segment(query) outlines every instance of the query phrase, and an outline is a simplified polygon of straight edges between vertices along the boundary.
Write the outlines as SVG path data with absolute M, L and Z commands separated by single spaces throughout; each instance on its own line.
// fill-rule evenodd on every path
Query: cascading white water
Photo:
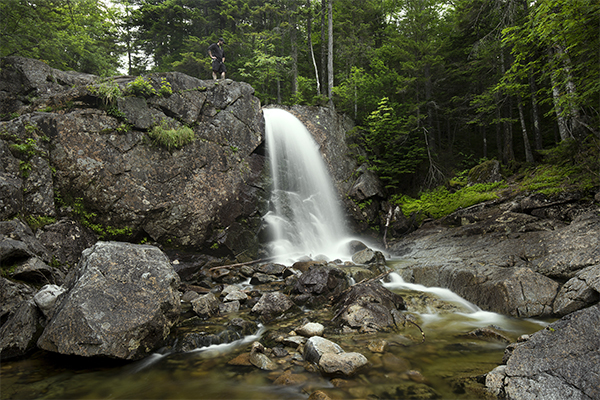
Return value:
M 330 258 L 342 258 L 347 257 L 345 246 L 347 239 L 343 215 L 329 175 L 316 143 L 302 122 L 290 113 L 280 109 L 264 109 L 266 140 L 266 145 L 270 164 L 273 183 L 271 198 L 271 209 L 265 217 L 272 238 L 270 244 L 271 254 L 280 262 L 286 262 L 302 256 L 311 256 L 324 255 Z

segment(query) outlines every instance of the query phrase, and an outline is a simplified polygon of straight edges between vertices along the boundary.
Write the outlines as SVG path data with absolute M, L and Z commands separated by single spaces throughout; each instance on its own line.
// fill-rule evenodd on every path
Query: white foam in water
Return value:
M 192 350 L 189 352 L 193 353 L 197 352 L 201 354 L 203 358 L 212 358 L 220 356 L 231 352 L 238 348 L 243 346 L 247 344 L 258 340 L 266 329 L 262 324 L 259 324 L 259 330 L 253 335 L 248 335 L 243 338 L 229 343 L 217 344 L 203 347 Z
M 453 292 L 451 290 L 437 287 L 427 287 L 423 285 L 405 282 L 399 274 L 395 273 L 390 273 L 389 275 L 390 282 L 384 282 L 383 286 L 391 290 L 394 289 L 398 290 L 402 289 L 430 293 L 435 295 L 442 300 L 459 304 L 468 311 L 470 315 L 481 312 L 485 313 L 487 312 L 481 310 L 480 308 L 464 299 Z
M 464 326 L 481 327 L 491 325 L 499 325 L 510 331 L 514 325 L 515 320 L 509 317 L 493 312 L 485 311 L 454 293 L 451 290 L 437 287 L 427 287 L 422 285 L 405 282 L 399 274 L 393 272 L 389 274 L 390 282 L 384 282 L 383 286 L 391 290 L 408 290 L 429 293 L 444 301 L 451 302 L 460 306 L 465 311 L 461 312 L 455 312 L 454 315 L 462 316 L 461 321 L 444 321 L 448 329 L 453 324 L 459 326 Z M 431 324 L 445 320 L 442 315 L 430 310 L 429 313 L 418 313 L 424 324 Z M 527 319 L 528 321 L 541 326 L 547 326 L 546 322 L 531 319 Z
M 331 259 L 349 259 L 347 246 L 348 238 L 342 211 L 330 177 L 316 142 L 301 121 L 285 110 L 277 109 L 264 109 L 266 144 L 270 164 L 273 183 L 271 198 L 272 209 L 263 217 L 268 225 L 271 238 L 269 246 L 271 254 L 280 262 L 287 263 L 303 256 L 314 257 L 318 255 L 324 255 Z

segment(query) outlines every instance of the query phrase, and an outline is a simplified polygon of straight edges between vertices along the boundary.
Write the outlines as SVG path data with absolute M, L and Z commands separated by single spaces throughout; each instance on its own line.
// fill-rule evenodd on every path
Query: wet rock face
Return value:
M 411 260 L 411 265 L 404 267 L 399 272 L 405 281 L 431 286 L 448 288 L 484 309 L 518 317 L 564 315 L 598 301 L 598 287 L 593 268 L 600 263 L 600 218 L 596 212 L 589 212 L 592 207 L 570 203 L 573 199 L 567 196 L 553 199 L 538 194 L 504 203 L 488 202 L 458 211 L 438 222 L 429 222 L 390 248 L 391 254 Z M 561 217 L 544 217 L 549 214 L 559 213 Z
M 526 341 L 516 344 L 504 368 L 498 368 L 487 378 L 486 383 L 490 391 L 511 399 L 546 398 L 575 399 L 593 399 L 600 398 L 600 388 L 598 384 L 598 365 L 600 365 L 600 351 L 598 347 L 600 319 L 600 306 L 596 305 L 571 314 L 550 325 L 545 329 L 534 334 Z
M 405 309 L 404 301 L 401 296 L 392 292 L 385 288 L 378 282 L 371 281 L 355 285 L 338 300 L 335 305 L 336 313 L 333 319 L 339 325 L 353 330 L 357 330 L 362 333 L 380 331 L 398 325 L 403 324 L 404 320 L 399 311 Z
M 54 315 L 38 341 L 38 347 L 58 353 L 86 356 L 99 356 L 130 360 L 142 358 L 155 348 L 168 334 L 172 326 L 179 319 L 180 305 L 178 289 L 180 281 L 166 256 L 157 247 L 114 242 L 100 242 L 84 252 L 77 269 L 70 273 L 65 284 L 68 292 L 57 306 Z

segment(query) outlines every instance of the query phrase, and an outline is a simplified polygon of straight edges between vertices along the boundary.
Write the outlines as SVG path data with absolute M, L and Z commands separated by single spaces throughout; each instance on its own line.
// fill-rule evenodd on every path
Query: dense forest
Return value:
M 229 78 L 250 83 L 263 103 L 327 105 L 354 118 L 358 127 L 349 134 L 355 144 L 367 150 L 356 154 L 380 176 L 391 194 L 438 186 L 458 171 L 464 170 L 486 159 L 499 159 L 505 168 L 535 164 L 558 144 L 571 162 L 582 164 L 597 177 L 600 131 L 600 3 L 596 0 L 335 0 L 1 0 L 0 56 L 16 55 L 44 60 L 52 67 L 107 76 L 125 73 L 138 76 L 149 72 L 178 71 L 203 79 L 212 79 L 207 47 L 223 36 Z

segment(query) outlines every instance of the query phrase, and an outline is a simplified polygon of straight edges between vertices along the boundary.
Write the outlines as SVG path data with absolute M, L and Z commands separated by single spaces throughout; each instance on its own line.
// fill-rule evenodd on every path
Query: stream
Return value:
M 326 378 L 303 361 L 300 353 L 289 347 L 287 357 L 273 360 L 282 367 L 273 371 L 264 371 L 252 366 L 228 365 L 229 361 L 249 350 L 254 341 L 266 339 L 270 331 L 292 328 L 301 324 L 303 315 L 262 327 L 253 335 L 229 344 L 215 345 L 183 353 L 157 353 L 137 362 L 129 363 L 57 355 L 41 351 L 26 359 L 1 363 L 1 399 L 195 399 L 306 399 L 313 391 L 320 390 L 333 399 L 388 398 L 416 398 L 470 399 L 483 397 L 482 375 L 500 364 L 506 346 L 505 342 L 466 335 L 477 328 L 493 326 L 512 342 L 521 335 L 532 333 L 543 328 L 548 322 L 529 319 L 517 319 L 482 310 L 446 289 L 430 288 L 403 282 L 399 275 L 391 273 L 391 280 L 383 285 L 404 297 L 408 311 L 415 322 L 398 331 L 372 334 L 331 335 L 326 332 L 324 336 L 340 345 L 347 352 L 354 351 L 362 353 L 370 362 L 369 366 L 352 378 Z M 329 308 L 311 315 L 312 321 L 326 324 L 332 316 Z M 295 379 L 282 384 L 276 381 L 285 371 Z M 419 326 L 426 336 L 423 341 Z

